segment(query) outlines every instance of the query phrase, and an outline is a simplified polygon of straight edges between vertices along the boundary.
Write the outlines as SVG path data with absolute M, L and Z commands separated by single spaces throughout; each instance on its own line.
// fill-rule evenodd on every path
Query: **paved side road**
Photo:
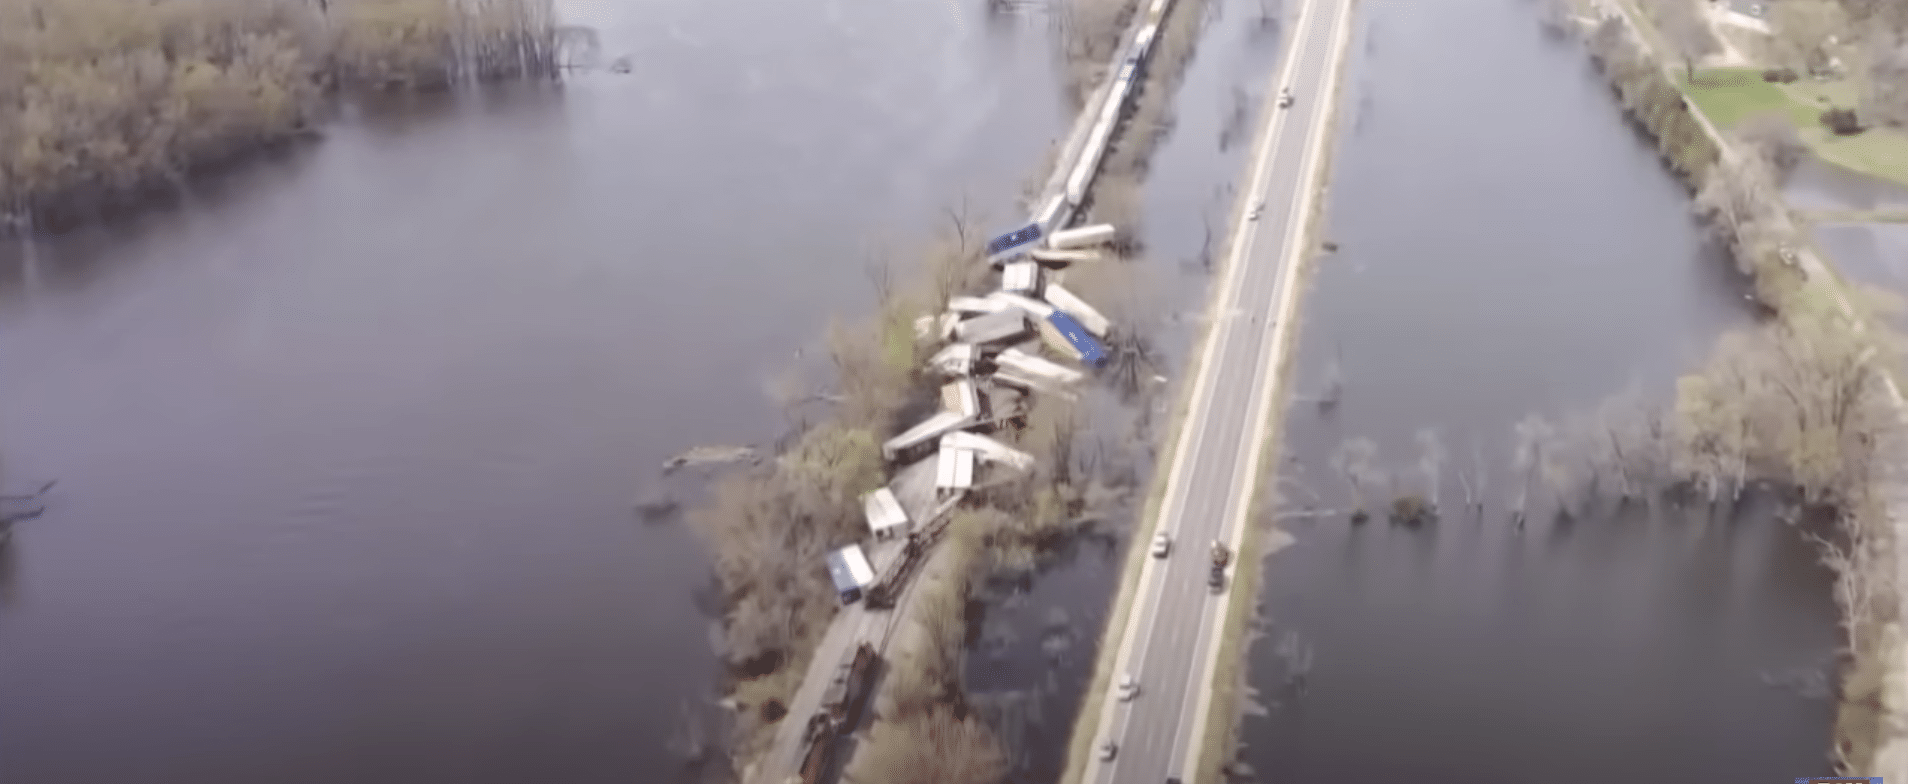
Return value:
M 1086 782 L 1159 784 L 1170 777 L 1193 783 L 1211 701 L 1211 681 L 1228 601 L 1251 601 L 1254 597 L 1212 593 L 1207 584 L 1209 544 L 1218 539 L 1237 551 L 1252 500 L 1269 417 L 1278 409 L 1275 393 L 1295 292 L 1294 272 L 1306 251 L 1305 231 L 1336 88 L 1334 82 L 1350 22 L 1350 0 L 1304 0 L 1281 66 L 1266 91 L 1268 106 L 1236 215 L 1224 276 L 1210 311 L 1214 320 L 1160 510 L 1159 529 L 1170 532 L 1176 544 L 1169 558 L 1146 561 L 1134 607 L 1137 622 L 1129 624 L 1117 656 L 1118 672 L 1135 674 L 1142 690 L 1133 702 L 1119 702 L 1116 694 L 1107 693 Z M 1282 85 L 1289 85 L 1297 101 L 1286 110 L 1270 105 Z M 1107 739 L 1119 744 L 1114 761 L 1098 763 L 1098 745 Z

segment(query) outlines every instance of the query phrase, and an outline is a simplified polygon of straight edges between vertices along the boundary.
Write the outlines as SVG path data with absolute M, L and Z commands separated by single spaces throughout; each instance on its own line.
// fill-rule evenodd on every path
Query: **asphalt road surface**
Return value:
M 1115 686 L 1107 693 L 1086 781 L 1096 784 L 1160 784 L 1170 777 L 1192 783 L 1211 698 L 1211 670 L 1231 589 L 1231 566 L 1222 595 L 1208 588 L 1211 543 L 1222 540 L 1236 551 L 1250 501 L 1268 418 L 1278 407 L 1271 394 L 1278 370 L 1274 352 L 1286 335 L 1278 321 L 1291 319 L 1290 271 L 1300 258 L 1316 169 L 1322 162 L 1333 77 L 1350 0 L 1304 0 L 1282 65 L 1266 93 L 1269 101 L 1287 84 L 1296 99 L 1291 107 L 1267 111 L 1250 161 L 1224 275 L 1211 316 L 1214 323 L 1168 483 L 1158 525 L 1175 541 L 1169 557 L 1147 561 L 1133 611 L 1139 614 L 1122 639 L 1114 682 L 1124 673 L 1135 674 L 1141 690 L 1131 702 L 1119 702 Z M 1102 741 L 1118 744 L 1112 762 L 1098 762 Z

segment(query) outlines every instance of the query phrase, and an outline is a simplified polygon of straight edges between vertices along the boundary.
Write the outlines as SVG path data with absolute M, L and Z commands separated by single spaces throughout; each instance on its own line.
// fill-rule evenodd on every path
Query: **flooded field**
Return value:
M 1298 394 L 1317 393 L 1335 363 L 1344 381 L 1344 400 L 1329 414 L 1302 400 L 1287 413 L 1288 508 L 1346 509 L 1351 493 L 1332 456 L 1349 438 L 1375 443 L 1374 470 L 1396 494 L 1428 490 L 1419 433 L 1429 428 L 1447 455 L 1437 484 L 1447 515 L 1425 529 L 1349 523 L 1344 513 L 1285 521 L 1297 543 L 1266 561 L 1266 635 L 1250 654 L 1261 713 L 1247 721 L 1245 759 L 1264 780 L 1382 782 L 1405 780 L 1605 782 L 1642 773 L 1677 779 L 1732 781 L 1827 773 L 1832 655 L 1838 643 L 1829 576 L 1797 529 L 1752 506 L 1734 521 L 1645 514 L 1595 515 L 1564 524 L 1535 513 L 1527 527 L 1512 524 L 1514 426 L 1522 417 L 1585 414 L 1629 386 L 1666 401 L 1674 375 L 1698 360 L 1721 329 L 1744 323 L 1740 286 L 1688 217 L 1686 197 L 1644 140 L 1620 121 L 1614 99 L 1572 44 L 1544 37 L 1529 3 L 1468 0 L 1432 6 L 1389 4 L 1367 6 L 1348 103 L 1351 133 L 1340 150 L 1330 231 L 1343 250 L 1322 265 L 1307 305 Z M 1463 513 L 1457 471 L 1480 473 L 1488 487 L 1482 514 Z M 1450 89 L 1489 81 L 1493 90 Z

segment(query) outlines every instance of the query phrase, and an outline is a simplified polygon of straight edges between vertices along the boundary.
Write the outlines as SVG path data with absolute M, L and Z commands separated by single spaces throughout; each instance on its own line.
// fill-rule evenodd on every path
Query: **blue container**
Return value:
M 1011 251 L 1039 240 L 1042 236 L 1042 229 L 1039 224 L 1034 223 L 991 239 L 986 248 L 990 258 L 998 258 Z
M 1056 310 L 1048 318 L 1049 322 L 1060 332 L 1081 356 L 1081 361 L 1090 368 L 1097 369 L 1104 367 L 1108 360 L 1108 356 L 1103 346 L 1076 319 L 1062 311 Z

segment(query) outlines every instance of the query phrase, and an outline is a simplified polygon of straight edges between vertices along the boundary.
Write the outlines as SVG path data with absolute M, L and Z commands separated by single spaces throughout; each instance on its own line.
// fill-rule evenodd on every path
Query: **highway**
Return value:
M 1264 91 L 1267 106 L 1249 162 L 1247 187 L 1241 189 L 1223 271 L 1208 306 L 1211 323 L 1160 507 L 1157 527 L 1173 536 L 1170 556 L 1146 561 L 1117 655 L 1113 684 L 1121 674 L 1135 674 L 1141 690 L 1132 702 L 1120 702 L 1111 683 L 1099 710 L 1099 723 L 1084 781 L 1100 784 L 1160 784 L 1169 778 L 1194 783 L 1212 699 L 1211 682 L 1228 601 L 1253 601 L 1232 591 L 1231 577 L 1241 559 L 1234 557 L 1223 593 L 1215 595 L 1208 586 L 1209 548 L 1216 539 L 1238 552 L 1257 482 L 1270 417 L 1278 411 L 1279 375 L 1296 297 L 1296 273 L 1307 251 L 1307 229 L 1319 167 L 1325 163 L 1338 68 L 1350 32 L 1350 0 L 1302 0 L 1279 68 Z M 1297 100 L 1290 108 L 1277 109 L 1273 98 L 1288 84 Z M 1111 739 L 1118 747 L 1112 762 L 1099 762 L 1100 744 Z M 1148 547 L 1146 531 L 1132 546 Z

